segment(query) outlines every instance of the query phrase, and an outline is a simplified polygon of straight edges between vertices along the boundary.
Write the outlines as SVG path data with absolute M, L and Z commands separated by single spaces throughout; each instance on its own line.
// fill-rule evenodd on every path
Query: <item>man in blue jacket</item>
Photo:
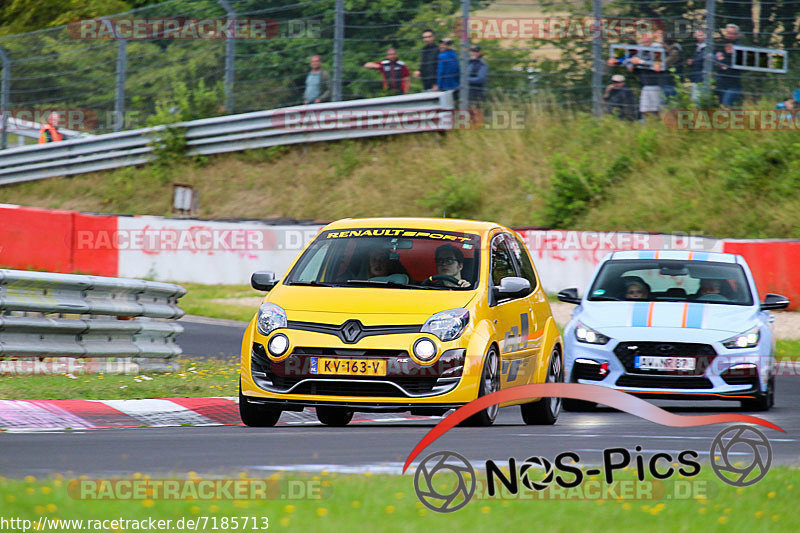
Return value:
M 453 41 L 449 38 L 441 38 L 439 47 L 440 51 L 438 56 L 437 75 L 437 80 L 436 84 L 433 88 L 434 90 L 447 91 L 454 90 L 459 87 L 459 63 L 457 53 L 452 49 Z

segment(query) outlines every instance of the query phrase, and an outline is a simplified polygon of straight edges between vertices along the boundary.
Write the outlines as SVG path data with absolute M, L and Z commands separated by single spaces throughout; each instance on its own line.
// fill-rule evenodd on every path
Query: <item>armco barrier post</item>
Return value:
M 461 0 L 462 13 L 461 18 L 461 48 L 460 69 L 459 110 L 463 111 L 469 109 L 469 75 L 468 71 L 469 67 L 469 27 L 470 5 L 470 0 Z
M 224 74 L 225 78 L 225 109 L 228 114 L 234 113 L 234 90 L 235 68 L 235 40 L 233 36 L 234 31 L 229 31 L 226 37 Z M 228 24 L 228 28 L 231 29 L 237 16 L 236 12 L 226 0 L 218 0 L 218 3 L 226 10 Z
M 332 101 L 337 102 L 342 100 L 343 53 L 344 33 L 344 0 L 335 0 L 335 7 L 334 40 L 333 75 Z
M 11 60 L 5 51 L 0 46 L 0 59 L 2 62 L 2 76 L 0 84 L 0 149 L 7 149 L 7 130 L 10 101 L 10 82 Z
M 706 33 L 705 44 L 706 42 L 703 66 L 703 78 L 702 89 L 704 97 L 709 97 L 711 93 L 714 46 L 715 7 L 715 0 L 706 0 L 706 10 L 705 31 Z
M 593 64 L 592 81 L 592 99 L 593 115 L 598 116 L 603 114 L 602 97 L 602 88 L 604 67 L 602 57 L 602 24 L 601 20 L 602 16 L 602 4 L 601 0 L 593 0 L 593 14 L 595 26 L 592 47 Z
M 127 41 L 119 38 L 117 51 L 116 74 L 115 101 L 114 114 L 114 131 L 120 131 L 124 123 L 125 95 L 126 72 L 127 64 Z

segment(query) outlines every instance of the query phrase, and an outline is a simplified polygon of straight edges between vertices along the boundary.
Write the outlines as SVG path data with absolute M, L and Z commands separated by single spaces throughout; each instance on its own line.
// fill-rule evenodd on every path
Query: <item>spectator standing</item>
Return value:
M 738 25 L 734 24 L 727 24 L 724 31 L 724 43 L 727 44 L 729 43 L 734 45 L 738 44 L 740 36 L 740 29 Z
M 688 76 L 690 84 L 690 93 L 691 101 L 695 103 L 699 101 L 701 90 L 701 85 L 704 81 L 704 60 L 707 53 L 707 47 L 705 41 L 706 34 L 705 29 L 699 29 L 694 32 L 697 44 L 691 58 L 687 60 L 689 71 Z
M 38 142 L 40 144 L 45 144 L 45 143 L 62 141 L 64 136 L 57 130 L 60 120 L 60 116 L 57 112 L 52 112 L 48 115 L 47 122 L 40 130 L 40 136 Z
M 313 55 L 310 59 L 310 70 L 307 75 L 305 81 L 304 100 L 304 104 L 327 102 L 330 98 L 330 76 L 329 72 L 321 67 L 321 59 L 319 55 Z
M 435 88 L 442 91 L 448 91 L 458 89 L 460 82 L 460 72 L 457 52 L 452 49 L 453 41 L 449 38 L 440 39 L 437 69 L 437 80 Z
M 778 113 L 778 119 L 793 119 L 796 115 L 795 111 L 796 107 L 796 103 L 793 96 L 790 96 L 776 106 L 776 109 L 783 112 Z
M 639 46 L 651 48 L 661 48 L 661 50 L 640 50 L 638 53 L 620 58 L 610 58 L 608 62 L 610 66 L 623 66 L 637 75 L 642 86 L 640 97 L 639 110 L 644 116 L 653 115 L 658 116 L 662 102 L 662 76 L 664 55 L 663 47 L 654 43 L 652 35 L 648 33 L 642 33 L 639 42 Z
M 488 77 L 489 68 L 482 54 L 481 46 L 474 45 L 469 48 L 470 60 L 468 65 L 469 97 L 470 106 L 477 106 L 481 104 L 485 98 L 487 93 Z
M 399 59 L 395 48 L 389 47 L 386 52 L 386 59 L 379 62 L 369 62 L 364 64 L 365 68 L 377 70 L 381 72 L 383 80 L 383 89 L 392 95 L 408 94 L 410 86 L 410 75 L 409 70 L 405 63 Z
M 722 52 L 718 52 L 716 56 L 717 78 L 717 93 L 720 99 L 721 106 L 726 107 L 732 107 L 738 103 L 742 96 L 741 85 L 741 70 L 737 69 L 733 67 L 734 57 L 734 44 L 730 41 L 726 41 Z
M 420 69 L 414 72 L 414 77 L 422 80 L 424 90 L 430 90 L 435 88 L 437 80 L 437 66 L 438 62 L 439 48 L 435 41 L 435 33 L 430 29 L 425 29 L 422 34 L 424 45 L 421 51 Z
M 625 85 L 625 77 L 620 74 L 614 74 L 611 79 L 612 83 L 605 88 L 603 98 L 606 104 L 608 113 L 616 116 L 624 120 L 635 121 L 637 117 L 634 92 Z
M 683 51 L 680 45 L 676 42 L 674 38 L 667 36 L 664 40 L 665 57 L 664 62 L 664 67 L 662 82 L 662 89 L 664 96 L 667 100 L 677 95 L 676 85 L 683 77 Z

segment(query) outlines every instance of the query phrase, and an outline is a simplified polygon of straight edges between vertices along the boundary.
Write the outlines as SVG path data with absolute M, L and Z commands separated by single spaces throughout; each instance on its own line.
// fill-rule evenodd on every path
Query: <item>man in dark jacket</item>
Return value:
M 424 90 L 432 90 L 436 84 L 437 78 L 437 66 L 438 62 L 439 48 L 435 42 L 435 37 L 434 32 L 430 29 L 426 29 L 422 35 L 424 46 L 421 51 L 421 56 L 420 69 L 414 72 L 414 77 L 422 80 Z
M 624 120 L 635 121 L 637 116 L 634 93 L 629 87 L 625 86 L 625 77 L 620 74 L 614 74 L 611 79 L 612 83 L 606 87 L 603 97 L 606 104 L 608 113 L 616 116 Z
M 456 52 L 452 49 L 453 41 L 449 38 L 444 38 L 440 40 L 439 48 L 440 52 L 438 56 L 437 71 L 437 81 L 434 89 L 442 91 L 449 91 L 457 89 L 460 83 L 460 74 L 458 56 Z
M 664 96 L 667 100 L 677 95 L 676 85 L 683 79 L 683 51 L 680 45 L 670 36 L 666 36 L 663 41 L 664 51 L 665 49 L 664 67 L 662 81 L 662 89 Z
M 688 76 L 690 83 L 690 94 L 692 102 L 696 102 L 700 99 L 701 85 L 704 81 L 704 60 L 707 53 L 705 40 L 706 34 L 705 29 L 699 29 L 694 32 L 697 44 L 692 57 L 687 60 L 689 71 Z
M 468 65 L 469 99 L 470 105 L 477 106 L 481 104 L 486 97 L 488 80 L 488 66 L 482 55 L 481 47 L 477 45 L 470 46 L 469 53 L 471 58 Z
M 721 106 L 726 107 L 732 107 L 742 98 L 741 77 L 741 70 L 734 68 L 733 64 L 734 58 L 734 44 L 726 41 L 723 51 L 717 53 L 716 58 L 717 93 L 720 99 Z

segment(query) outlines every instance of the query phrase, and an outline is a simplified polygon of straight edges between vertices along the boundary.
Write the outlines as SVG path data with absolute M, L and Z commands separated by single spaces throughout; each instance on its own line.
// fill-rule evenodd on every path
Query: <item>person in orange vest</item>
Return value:
M 47 123 L 40 130 L 39 144 L 44 144 L 50 142 L 55 142 L 64 140 L 62 134 L 58 131 L 57 127 L 60 120 L 60 114 L 53 112 L 48 116 Z

